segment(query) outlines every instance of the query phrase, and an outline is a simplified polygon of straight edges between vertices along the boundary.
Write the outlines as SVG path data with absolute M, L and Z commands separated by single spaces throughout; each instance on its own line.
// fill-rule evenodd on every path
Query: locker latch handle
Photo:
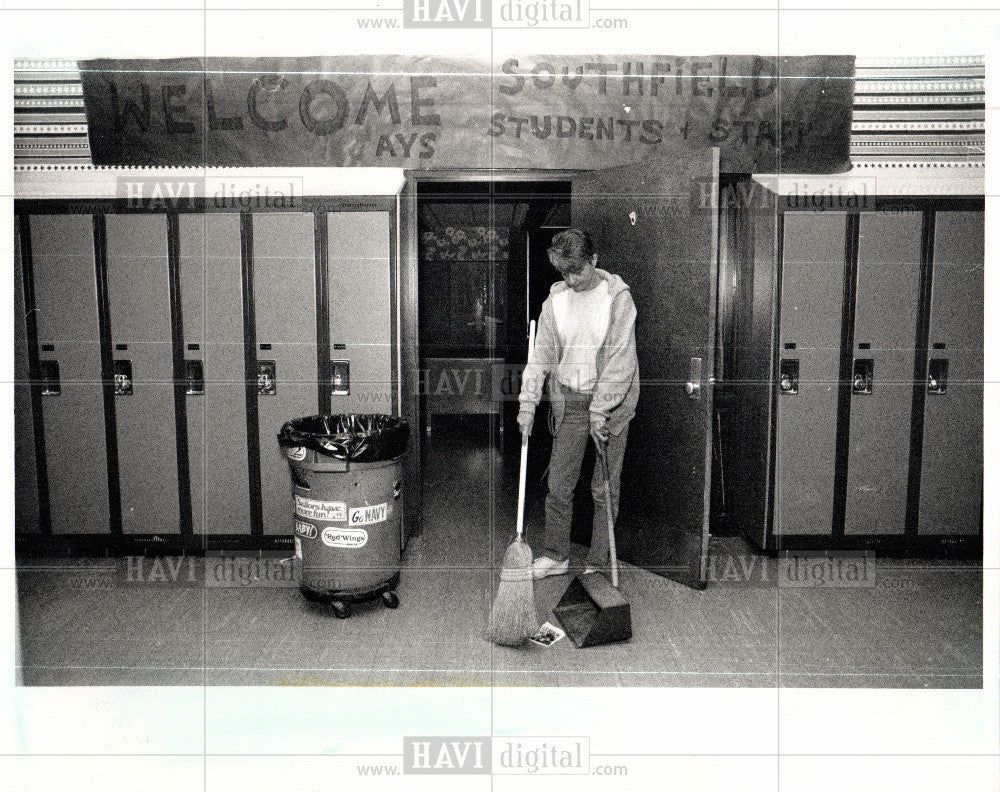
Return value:
M 799 387 L 799 361 L 796 359 L 781 359 L 779 366 L 779 389 L 781 393 L 794 395 L 798 393 Z
M 258 395 L 276 395 L 276 365 L 274 360 L 259 360 L 258 365 L 257 388 Z
M 114 395 L 133 395 L 133 374 L 131 360 L 115 360 L 113 372 L 114 376 Z
M 945 394 L 947 390 L 948 372 L 948 364 L 950 362 L 946 359 L 935 358 L 928 361 L 927 390 L 928 394 L 939 395 Z
M 39 361 L 41 388 L 41 396 L 57 396 L 61 394 L 61 390 L 59 366 L 58 362 L 53 360 Z
M 204 368 L 203 361 L 199 360 L 185 360 L 185 391 L 187 395 L 204 395 Z
M 350 364 L 348 360 L 330 360 L 330 387 L 331 395 L 350 395 Z
M 858 394 L 868 395 L 872 393 L 873 383 L 873 359 L 856 359 L 854 362 L 852 382 L 852 394 Z

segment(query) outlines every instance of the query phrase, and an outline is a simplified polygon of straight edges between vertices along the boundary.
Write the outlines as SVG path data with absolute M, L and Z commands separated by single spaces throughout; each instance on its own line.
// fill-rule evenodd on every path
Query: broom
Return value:
M 537 616 L 535 608 L 532 569 L 533 558 L 531 548 L 523 539 L 523 533 L 528 437 L 524 434 L 521 445 L 516 530 L 516 537 L 505 553 L 498 590 L 489 622 L 488 637 L 493 643 L 504 646 L 520 646 L 537 629 Z M 529 328 L 529 362 L 534 350 L 535 322 L 531 321 Z

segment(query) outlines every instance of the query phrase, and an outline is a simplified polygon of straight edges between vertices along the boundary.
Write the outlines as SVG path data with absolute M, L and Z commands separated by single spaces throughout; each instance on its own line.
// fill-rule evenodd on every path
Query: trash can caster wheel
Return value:
M 330 603 L 335 615 L 338 619 L 346 619 L 350 617 L 352 612 L 351 606 L 349 603 L 340 601 L 334 601 Z
M 386 608 L 394 609 L 399 606 L 399 599 L 397 595 L 394 591 L 387 591 L 382 594 L 383 605 L 384 604 Z

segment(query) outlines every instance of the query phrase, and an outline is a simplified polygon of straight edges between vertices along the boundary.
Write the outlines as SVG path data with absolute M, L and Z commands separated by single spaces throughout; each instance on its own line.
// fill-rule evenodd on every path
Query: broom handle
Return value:
M 518 507 L 516 529 L 516 539 L 520 542 L 523 536 L 524 509 L 526 482 L 526 472 L 528 445 L 527 436 L 522 438 L 520 461 L 519 483 L 518 490 Z
M 516 537 L 517 541 L 522 541 L 523 532 L 526 480 L 527 457 L 528 451 L 528 434 L 522 434 L 519 474 Z M 536 324 L 533 319 L 529 325 L 529 340 L 528 361 L 530 362 L 534 349 Z
M 608 529 L 609 550 L 611 565 L 612 583 L 613 587 L 618 588 L 618 569 L 614 523 L 612 512 L 613 506 L 611 496 L 610 478 L 606 456 L 607 443 L 598 443 L 598 454 L 602 470 Z

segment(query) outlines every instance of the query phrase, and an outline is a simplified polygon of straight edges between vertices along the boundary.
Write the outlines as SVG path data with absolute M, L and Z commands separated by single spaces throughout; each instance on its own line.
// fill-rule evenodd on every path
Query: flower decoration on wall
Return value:
M 491 229 L 485 226 L 457 227 L 450 226 L 440 229 L 423 231 L 421 241 L 424 261 L 443 261 L 482 260 L 507 261 L 509 257 L 510 228 Z

